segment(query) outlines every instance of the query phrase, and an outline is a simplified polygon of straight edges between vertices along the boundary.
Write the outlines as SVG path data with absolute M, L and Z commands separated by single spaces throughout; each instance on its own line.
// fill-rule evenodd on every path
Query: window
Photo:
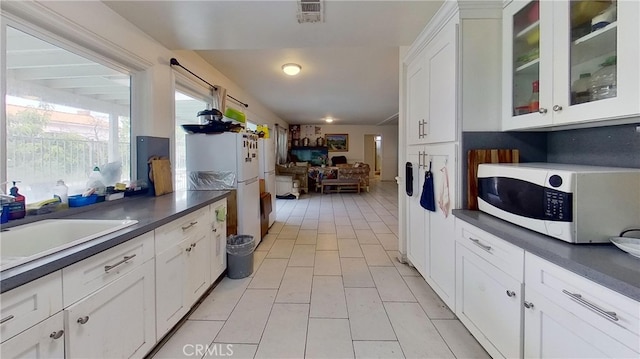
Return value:
M 183 124 L 195 124 L 200 122 L 197 117 L 197 113 L 203 110 L 211 108 L 211 96 L 201 95 L 188 90 L 182 86 L 177 85 L 178 89 L 175 94 L 175 154 L 174 159 L 175 164 L 172 166 L 174 169 L 174 175 L 175 189 L 180 190 L 187 190 L 186 159 L 186 133 L 181 126 Z M 192 95 L 188 95 L 184 92 L 188 92 Z
M 52 190 L 58 179 L 63 179 L 68 186 L 70 195 L 80 193 L 85 189 L 88 176 L 95 166 L 100 166 L 106 186 L 129 180 L 131 164 L 130 145 L 130 120 L 131 76 L 127 70 L 110 65 L 94 56 L 76 49 L 72 51 L 43 35 L 35 35 L 7 25 L 6 30 L 6 68 L 2 69 L 6 88 L 5 107 L 6 135 L 6 150 L 1 152 L 6 165 L 4 180 L 21 182 L 18 186 L 29 202 L 35 202 L 52 197 Z

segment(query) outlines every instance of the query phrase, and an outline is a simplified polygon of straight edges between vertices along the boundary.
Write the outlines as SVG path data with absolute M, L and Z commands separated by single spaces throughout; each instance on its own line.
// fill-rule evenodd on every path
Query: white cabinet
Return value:
M 452 20 L 422 49 L 408 65 L 406 74 L 407 118 L 407 134 L 408 144 L 422 144 L 455 141 L 456 137 L 457 68 L 457 24 Z
M 592 357 L 605 358 L 640 358 L 640 303 L 610 290 L 544 260 L 527 252 L 525 259 L 525 280 L 527 287 L 524 303 L 525 322 L 524 331 L 524 357 L 551 358 L 566 357 L 583 358 Z
M 41 322 L 10 339 L 0 344 L 0 355 L 3 359 L 32 358 L 42 359 L 49 358 L 64 358 L 64 333 L 63 312 L 58 313 Z
M 640 45 L 638 41 L 640 4 L 636 1 L 514 1 L 505 7 L 503 18 L 503 130 L 549 127 L 631 117 L 640 114 L 640 80 Z M 592 80 L 604 72 L 614 73 L 613 78 L 602 84 L 604 90 L 594 95 L 589 90 Z M 600 29 L 592 20 L 602 9 L 612 14 L 603 24 L 610 23 Z M 533 82 L 539 83 L 539 104 L 532 103 Z M 583 87 L 579 82 L 584 82 L 588 87 Z
M 524 251 L 507 243 L 500 239 L 457 219 L 456 224 L 457 241 L 456 246 L 456 313 L 462 322 L 493 358 L 503 357 L 508 358 L 522 357 L 522 312 Z
M 60 270 L 11 290 L 0 295 L 0 337 L 3 342 L 9 339 L 21 332 L 62 310 L 63 306 L 62 301 L 62 274 Z
M 427 212 L 420 204 L 420 198 L 425 178 L 425 170 L 422 164 L 424 157 L 424 146 L 410 146 L 407 155 L 407 161 L 412 163 L 413 177 L 413 195 L 407 198 L 406 205 L 407 221 L 407 257 L 411 263 L 425 278 L 427 277 L 426 264 L 426 257 L 428 241 L 426 232 L 428 224 L 429 216 Z
M 446 304 L 453 308 L 455 307 L 455 251 L 455 222 L 451 212 L 456 200 L 455 188 L 456 184 L 456 144 L 444 144 L 410 147 L 409 158 L 414 169 L 414 195 L 407 200 L 408 228 L 407 257 Z M 435 212 L 428 211 L 420 205 L 420 199 L 424 191 L 425 174 L 431 165 L 434 199 L 436 206 Z M 445 207 L 445 201 L 449 202 L 449 208 Z
M 122 277 L 64 310 L 65 324 L 65 346 L 66 356 L 72 358 L 120 358 L 143 357 L 156 344 L 155 327 L 155 294 L 154 287 L 155 281 L 153 261 L 148 261 Z
M 210 279 L 211 283 L 215 282 L 219 276 L 223 273 L 226 268 L 226 221 L 227 207 L 226 198 L 211 205 L 210 206 L 211 225 L 210 242 Z
M 209 287 L 211 276 L 209 260 L 210 254 L 210 245 L 209 241 L 210 225 L 209 207 L 205 207 L 159 228 L 155 230 L 156 252 L 156 279 L 157 333 L 159 339 L 171 328 L 190 310 L 191 306 Z

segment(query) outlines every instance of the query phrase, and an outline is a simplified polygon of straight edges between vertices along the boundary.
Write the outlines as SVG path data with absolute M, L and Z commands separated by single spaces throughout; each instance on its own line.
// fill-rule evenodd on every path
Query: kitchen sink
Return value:
M 85 219 L 54 219 L 41 221 L 1 230 L 0 235 L 0 270 L 4 270 L 45 256 L 108 234 L 138 223 L 138 220 L 107 220 Z

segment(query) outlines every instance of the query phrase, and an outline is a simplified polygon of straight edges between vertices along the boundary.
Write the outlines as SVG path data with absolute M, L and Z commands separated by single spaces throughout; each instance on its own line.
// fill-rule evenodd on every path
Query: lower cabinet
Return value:
M 523 282 L 524 250 L 523 250 L 462 221 L 456 219 L 456 313 L 462 322 L 493 358 L 516 358 L 522 356 L 522 302 L 524 289 Z
M 449 209 L 454 207 L 456 202 L 455 190 L 456 186 L 456 144 L 446 143 L 421 146 L 411 146 L 408 152 L 407 159 L 412 163 L 414 180 L 413 187 L 413 195 L 407 199 L 407 256 L 415 268 L 420 272 L 427 282 L 450 308 L 455 309 L 455 231 L 455 220 Z M 424 184 L 426 180 L 426 171 L 431 166 L 433 186 L 433 200 L 435 204 L 435 211 L 429 211 L 421 206 L 420 200 L 424 190 Z
M 456 219 L 456 313 L 460 320 L 493 358 L 640 358 L 640 303 L 528 252 L 463 221 Z
M 156 328 L 158 338 L 164 336 L 190 309 L 192 305 L 208 288 L 211 282 L 210 267 L 210 225 L 209 206 L 199 210 L 165 225 L 155 230 L 156 252 L 156 294 L 157 316 Z
M 210 240 L 210 281 L 213 283 L 223 273 L 226 268 L 227 257 L 226 254 L 226 223 L 227 207 L 226 198 L 211 205 L 210 206 L 211 227 Z
M 63 358 L 65 354 L 64 346 L 65 336 L 63 316 L 62 311 L 54 315 L 8 340 L 0 344 L 0 357 L 4 359 L 25 358 L 35 358 L 39 359 L 50 358 Z
M 525 357 L 552 358 L 564 357 L 583 358 L 589 357 L 608 358 L 640 358 L 640 303 L 527 252 L 525 259 L 525 281 L 527 285 L 524 302 L 524 353 Z
M 127 274 L 64 310 L 65 328 L 65 342 L 66 358 L 132 358 L 143 357 L 156 344 L 155 327 L 155 294 L 154 287 L 155 281 L 153 261 L 148 261 Z
M 525 338 L 524 357 L 529 358 L 639 358 L 640 354 L 611 337 L 608 333 L 601 328 L 595 327 L 587 321 L 550 300 L 535 290 L 527 289 L 525 303 L 528 308 L 525 308 L 524 326 Z

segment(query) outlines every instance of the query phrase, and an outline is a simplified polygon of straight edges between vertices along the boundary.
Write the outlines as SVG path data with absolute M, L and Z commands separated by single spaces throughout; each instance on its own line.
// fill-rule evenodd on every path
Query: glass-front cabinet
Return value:
M 640 39 L 640 2 L 635 0 L 546 1 L 542 0 L 528 1 L 514 0 L 505 7 L 503 15 L 503 130 L 550 127 L 637 116 L 640 112 Z

